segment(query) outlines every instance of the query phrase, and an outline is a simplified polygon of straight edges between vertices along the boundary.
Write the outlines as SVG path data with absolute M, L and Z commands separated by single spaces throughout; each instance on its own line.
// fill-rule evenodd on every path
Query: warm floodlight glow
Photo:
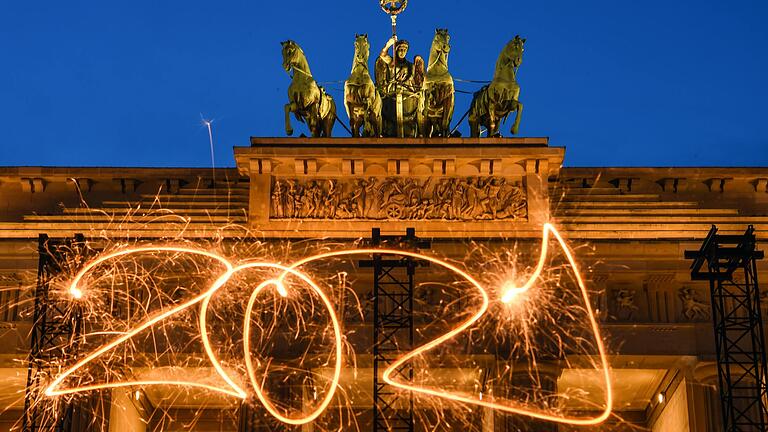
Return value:
M 543 226 L 541 252 L 536 267 L 525 283 L 521 285 L 508 281 L 499 290 L 501 303 L 510 303 L 538 283 L 546 263 L 551 235 L 558 242 L 575 276 L 592 335 L 595 340 L 605 394 L 604 408 L 600 414 L 592 418 L 571 417 L 531 407 L 522 402 L 484 398 L 482 392 L 478 396 L 400 381 L 393 377 L 404 364 L 465 332 L 488 312 L 491 299 L 487 289 L 467 272 L 444 260 L 418 253 L 392 249 L 367 248 L 333 251 L 304 258 L 286 266 L 269 262 L 249 262 L 236 266 L 220 255 L 200 249 L 170 246 L 129 248 L 106 254 L 86 264 L 71 282 L 69 290 L 75 299 L 82 297 L 81 280 L 96 266 L 108 260 L 140 253 L 168 252 L 198 255 L 212 258 L 222 263 L 225 269 L 220 277 L 203 293 L 165 310 L 90 353 L 55 378 L 45 391 L 46 396 L 54 396 L 100 389 L 131 386 L 172 385 L 202 388 L 242 399 L 247 398 L 247 392 L 228 374 L 215 354 L 208 335 L 207 322 L 208 311 L 213 295 L 232 278 L 235 273 L 252 268 L 268 268 L 282 271 L 278 277 L 260 283 L 252 292 L 249 298 L 243 323 L 243 348 L 248 379 L 258 399 L 269 413 L 284 424 L 299 425 L 311 422 L 326 410 L 338 387 L 343 359 L 343 339 L 340 321 L 330 299 L 317 283 L 297 269 L 308 263 L 329 258 L 356 255 L 384 254 L 401 256 L 427 261 L 450 271 L 471 285 L 481 301 L 471 316 L 436 338 L 399 357 L 383 371 L 382 377 L 385 382 L 400 389 L 453 401 L 570 425 L 596 425 L 607 419 L 613 408 L 613 397 L 606 353 L 585 285 L 572 253 L 553 225 L 548 223 Z M 251 356 L 250 335 L 252 330 L 251 317 L 256 300 L 271 285 L 282 298 L 290 294 L 283 280 L 290 276 L 300 279 L 307 288 L 320 298 L 333 328 L 334 371 L 325 396 L 313 411 L 296 416 L 287 416 L 278 411 L 262 389 L 267 377 L 257 377 Z M 61 388 L 64 380 L 93 360 L 154 325 L 200 303 L 198 325 L 203 347 L 214 369 L 227 386 L 217 386 L 182 380 L 119 381 L 69 388 Z M 659 401 L 663 403 L 663 394 L 658 394 Z M 315 400 L 317 390 L 313 389 Z

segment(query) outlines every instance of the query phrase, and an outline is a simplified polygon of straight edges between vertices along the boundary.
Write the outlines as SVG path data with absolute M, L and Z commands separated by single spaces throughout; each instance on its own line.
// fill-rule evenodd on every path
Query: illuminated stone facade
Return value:
M 434 252 L 461 261 L 471 241 L 492 248 L 515 247 L 535 251 L 543 222 L 553 221 L 576 251 L 594 293 L 593 302 L 609 349 L 618 419 L 610 418 L 603 430 L 631 430 L 629 423 L 656 431 L 717 431 L 719 406 L 708 285 L 691 281 L 683 250 L 696 249 L 713 223 L 726 233 L 739 233 L 754 224 L 760 243 L 768 237 L 768 168 L 564 168 L 565 148 L 550 146 L 546 138 L 479 139 L 252 139 L 251 146 L 235 148 L 236 168 L 217 169 L 214 180 L 210 169 L 75 168 L 0 167 L 0 313 L 0 403 L 8 407 L 0 417 L 0 430 L 8 430 L 21 416 L 27 370 L 23 362 L 30 345 L 31 309 L 37 266 L 37 238 L 42 232 L 54 238 L 81 233 L 96 244 L 105 238 L 141 240 L 164 238 L 173 232 L 186 239 L 239 239 L 248 233 L 267 243 L 323 238 L 342 243 L 369 237 L 376 226 L 385 234 L 401 234 L 412 226 L 419 237 L 431 239 Z M 181 430 L 194 418 L 195 430 L 238 430 L 237 417 L 235 404 L 208 400 L 203 416 L 195 401 L 169 402 L 160 391 L 147 390 L 139 401 L 123 390 L 114 390 L 109 398 L 109 428 L 116 431 Z M 365 348 L 370 342 L 370 317 L 345 316 L 345 328 L 355 330 L 350 342 L 358 352 L 358 370 L 344 385 L 371 387 L 371 359 Z M 513 431 L 507 417 L 480 409 L 473 418 L 477 431 Z M 579 386 L 591 391 L 589 379 L 571 368 L 552 372 L 557 386 Z M 354 395 L 360 430 L 369 429 L 371 396 Z M 371 277 L 361 270 L 353 287 L 363 299 L 370 289 Z M 439 293 L 426 292 L 424 302 L 439 302 Z M 762 262 L 758 271 L 768 272 L 768 262 Z M 313 430 L 310 424 L 298 429 Z

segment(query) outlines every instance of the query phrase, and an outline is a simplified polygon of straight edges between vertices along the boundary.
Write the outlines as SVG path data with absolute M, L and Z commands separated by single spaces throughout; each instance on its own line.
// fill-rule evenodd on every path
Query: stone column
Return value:
M 545 396 L 549 394 L 553 394 L 557 392 L 557 382 L 562 373 L 562 368 L 557 362 L 543 362 L 537 363 L 538 382 L 530 376 L 530 372 L 526 370 L 518 373 L 513 373 L 512 380 L 512 385 L 517 388 L 522 390 L 527 389 L 540 389 L 537 396 Z M 507 429 L 514 430 L 544 432 L 558 432 L 558 426 L 556 423 L 544 421 L 522 416 L 506 416 Z M 513 390 L 511 394 L 506 396 L 514 399 L 524 397 L 526 392 Z M 543 404 L 534 404 L 534 406 L 547 409 Z
M 483 406 L 482 411 L 482 432 L 494 432 L 495 428 L 494 410 Z
M 527 159 L 525 162 L 525 174 L 524 178 L 528 203 L 528 217 L 530 222 L 536 224 L 542 224 L 549 221 L 549 209 L 548 184 L 549 166 L 547 159 Z
M 718 387 L 718 371 L 716 362 L 700 362 L 692 369 L 691 378 L 687 384 L 689 395 L 689 419 L 692 430 L 704 432 L 718 432 L 722 430 L 721 409 L 720 393 Z
M 269 220 L 271 201 L 271 159 L 250 159 L 249 175 L 250 179 L 249 208 L 249 222 L 252 227 L 261 224 L 266 224 Z
M 136 401 L 136 394 L 141 398 L 147 397 L 141 392 L 137 393 L 133 393 L 123 388 L 115 388 L 112 392 L 109 421 L 109 432 L 145 432 L 147 429 L 147 423 L 139 408 L 136 408 L 142 406 L 141 401 Z
M 308 385 L 301 385 L 302 398 L 303 404 L 303 408 L 306 414 L 312 410 L 307 407 L 314 407 L 317 403 L 314 397 L 314 388 L 312 388 Z M 301 432 L 314 432 L 314 422 L 312 422 L 301 425 Z

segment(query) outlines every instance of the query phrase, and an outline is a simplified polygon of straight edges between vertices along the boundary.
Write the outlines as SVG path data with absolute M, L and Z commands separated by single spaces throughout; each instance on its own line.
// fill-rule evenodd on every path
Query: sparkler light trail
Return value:
M 316 282 L 299 269 L 308 264 L 335 258 L 354 255 L 389 254 L 427 261 L 450 271 L 471 286 L 481 301 L 471 315 L 441 335 L 400 356 L 383 371 L 383 380 L 396 388 L 459 403 L 480 406 L 508 413 L 577 426 L 599 424 L 610 416 L 613 406 L 613 396 L 606 352 L 595 316 L 590 304 L 587 289 L 571 251 L 554 226 L 548 223 L 543 226 L 541 250 L 535 269 L 523 284 L 518 285 L 510 281 L 504 282 L 499 290 L 490 291 L 470 274 L 445 260 L 418 253 L 394 249 L 366 248 L 333 251 L 309 256 L 286 266 L 270 262 L 247 262 L 236 266 L 220 255 L 209 251 L 187 247 L 161 246 L 132 247 L 106 254 L 86 264 L 69 283 L 69 292 L 75 302 L 88 298 L 88 287 L 83 285 L 83 279 L 99 265 L 110 260 L 119 260 L 134 254 L 160 252 L 195 255 L 210 258 L 222 264 L 223 272 L 210 287 L 200 294 L 174 307 L 166 308 L 119 337 L 93 351 L 57 376 L 44 392 L 48 397 L 100 389 L 133 386 L 172 385 L 202 388 L 241 399 L 248 398 L 248 392 L 228 373 L 215 353 L 208 332 L 208 314 L 213 295 L 238 273 L 253 269 L 270 269 L 279 271 L 279 276 L 261 282 L 251 292 L 245 311 L 243 326 L 243 347 L 246 375 L 258 400 L 273 417 L 286 424 L 299 425 L 313 421 L 326 410 L 338 388 L 343 360 L 342 347 L 344 343 L 340 321 L 329 298 Z M 499 292 L 499 297 L 494 300 L 508 305 L 520 294 L 525 293 L 539 282 L 548 256 L 550 237 L 554 237 L 564 254 L 577 282 L 581 301 L 586 312 L 589 328 L 598 352 L 602 385 L 605 396 L 600 414 L 593 417 L 575 417 L 531 406 L 519 401 L 477 397 L 470 394 L 401 381 L 393 377 L 403 365 L 447 342 L 466 331 L 487 314 L 492 301 L 489 292 Z M 287 297 L 295 288 L 285 282 L 288 277 L 297 278 L 319 298 L 328 315 L 333 332 L 334 365 L 325 396 L 313 411 L 294 416 L 281 413 L 265 393 L 262 380 L 257 379 L 251 351 L 252 316 L 257 298 L 271 286 L 280 297 Z M 218 375 L 228 386 L 220 386 L 180 380 L 125 380 L 65 388 L 62 384 L 66 378 L 89 363 L 154 325 L 200 303 L 197 326 L 207 358 Z
M 332 303 L 320 288 L 308 277 L 292 268 L 272 264 L 260 263 L 250 263 L 237 267 L 234 271 L 255 267 L 271 267 L 283 270 L 283 274 L 277 279 L 268 280 L 259 285 L 252 293 L 248 302 L 245 315 L 243 344 L 246 366 L 249 378 L 257 396 L 268 412 L 280 421 L 288 424 L 297 425 L 308 423 L 320 416 L 330 403 L 333 397 L 340 378 L 342 363 L 342 342 L 341 327 L 334 311 Z M 251 357 L 250 345 L 251 321 L 251 316 L 256 298 L 263 289 L 270 285 L 274 285 L 279 293 L 285 290 L 282 280 L 288 273 L 298 277 L 308 285 L 321 299 L 328 312 L 333 325 L 334 334 L 335 356 L 334 372 L 331 381 L 330 388 L 325 397 L 316 409 L 310 413 L 298 418 L 291 418 L 281 414 L 263 392 L 262 385 L 257 381 Z
M 401 366 L 411 359 L 423 354 L 465 330 L 485 313 L 488 307 L 487 296 L 483 287 L 468 275 L 437 260 L 433 261 L 462 275 L 483 293 L 483 307 L 468 320 L 441 336 L 400 357 L 391 364 L 383 373 L 383 380 L 389 384 L 402 389 L 424 394 L 510 413 L 528 416 L 543 420 L 582 426 L 599 424 L 606 420 L 611 414 L 613 402 L 611 380 L 606 352 L 595 316 L 591 308 L 587 289 L 581 276 L 574 258 L 568 246 L 552 224 L 546 223 L 543 228 L 543 234 L 540 258 L 533 273 L 521 287 L 507 285 L 501 299 L 502 303 L 510 303 L 516 296 L 529 290 L 539 279 L 546 261 L 550 233 L 554 236 L 564 252 L 576 278 L 584 302 L 593 336 L 598 349 L 605 395 L 604 408 L 600 415 L 590 418 L 569 417 L 550 414 L 544 411 L 531 409 L 520 403 L 505 404 L 483 400 L 481 396 L 477 398 L 467 394 L 456 393 L 399 382 L 392 377 Z
M 227 381 L 228 377 L 222 376 L 232 388 L 222 388 L 191 381 L 153 381 L 132 380 L 98 384 L 61 389 L 61 383 L 68 377 L 95 359 L 146 329 L 167 318 L 193 306 L 214 293 L 218 286 L 214 285 L 207 291 L 175 307 L 169 309 L 144 322 L 130 331 L 97 349 L 60 374 L 45 390 L 46 396 L 55 396 L 108 388 L 115 388 L 133 386 L 162 385 L 176 385 L 198 387 L 227 394 L 236 397 L 243 398 L 247 395 L 233 382 Z M 70 284 L 69 291 L 74 299 L 81 299 L 87 294 L 80 285 L 81 280 L 93 269 L 100 264 L 112 259 L 138 253 L 164 251 L 178 253 L 196 254 L 218 260 L 226 269 L 225 275 L 231 274 L 233 267 L 227 260 L 216 254 L 207 251 L 183 247 L 165 246 L 139 247 L 120 250 L 101 256 L 85 265 L 75 276 Z

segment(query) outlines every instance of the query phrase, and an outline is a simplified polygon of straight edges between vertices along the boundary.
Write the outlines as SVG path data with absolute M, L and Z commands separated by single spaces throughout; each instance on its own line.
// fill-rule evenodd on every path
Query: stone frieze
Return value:
M 494 220 L 523 220 L 527 218 L 527 200 L 524 189 L 520 185 L 500 176 L 472 176 L 468 177 L 430 177 L 423 179 L 408 177 L 390 177 L 307 179 L 293 179 L 273 178 L 270 196 L 270 219 L 347 219 L 370 220 L 452 220 L 471 221 Z

